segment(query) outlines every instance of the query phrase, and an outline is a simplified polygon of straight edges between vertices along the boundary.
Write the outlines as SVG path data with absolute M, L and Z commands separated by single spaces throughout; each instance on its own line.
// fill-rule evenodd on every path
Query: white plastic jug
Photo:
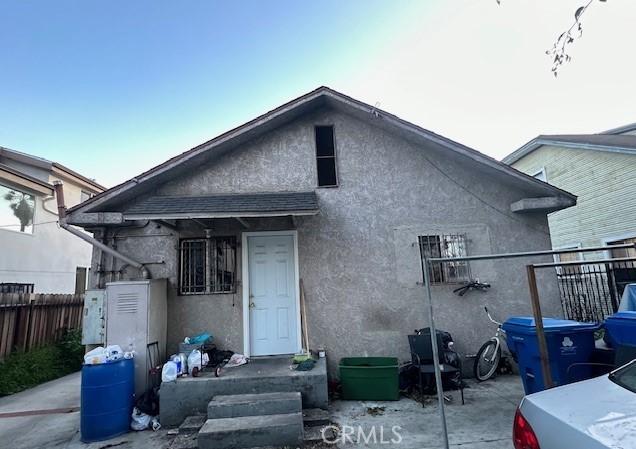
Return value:
M 178 373 L 177 364 L 171 361 L 167 361 L 163 366 L 161 376 L 162 382 L 169 382 L 176 381 Z
M 188 357 L 187 364 L 188 373 L 192 376 L 192 371 L 195 367 L 196 368 L 200 371 L 202 368 L 202 356 L 200 351 L 196 349 L 192 351 Z

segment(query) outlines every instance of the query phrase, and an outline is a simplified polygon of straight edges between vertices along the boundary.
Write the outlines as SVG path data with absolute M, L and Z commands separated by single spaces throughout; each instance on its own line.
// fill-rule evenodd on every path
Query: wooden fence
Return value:
M 30 294 L 0 293 L 0 360 L 14 350 L 21 351 L 27 351 L 33 348 L 55 342 L 61 337 L 65 329 L 81 328 L 84 294 Z

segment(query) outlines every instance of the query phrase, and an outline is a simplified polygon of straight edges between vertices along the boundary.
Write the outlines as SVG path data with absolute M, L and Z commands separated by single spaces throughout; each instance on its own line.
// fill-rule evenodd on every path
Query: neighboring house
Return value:
M 548 215 L 553 249 L 564 249 L 597 246 L 608 246 L 608 250 L 597 253 L 573 253 L 560 255 L 560 261 L 594 260 L 612 257 L 636 257 L 636 250 L 610 249 L 613 244 L 636 243 L 636 134 L 636 123 L 597 134 L 565 135 L 540 135 L 504 158 L 503 162 L 523 172 L 577 195 L 578 201 L 576 206 Z M 610 290 L 614 307 L 625 283 L 636 280 L 636 271 L 630 263 L 613 266 L 612 274 L 616 274 L 618 278 L 600 287 L 586 287 L 587 290 Z M 594 266 L 573 269 L 575 274 L 590 271 L 603 271 L 602 281 L 607 282 L 605 274 L 610 267 Z M 561 270 L 562 274 L 572 274 Z M 595 281 L 588 282 L 593 285 Z
M 91 245 L 77 238 L 59 227 L 53 183 L 62 182 L 67 204 L 76 205 L 105 190 L 102 186 L 60 164 L 20 152 L 0 147 L 0 292 L 30 293 L 71 293 L 84 288 L 91 259 Z
M 84 227 L 106 242 L 116 241 L 118 251 L 145 265 L 153 278 L 168 278 L 168 352 L 173 352 L 183 337 L 204 331 L 212 333 L 218 346 L 253 356 L 295 353 L 301 349 L 301 283 L 304 291 L 310 348 L 325 348 L 333 374 L 339 358 L 348 355 L 393 355 L 409 359 L 407 334 L 427 325 L 419 246 L 432 255 L 462 255 L 550 249 L 546 213 L 576 204 L 576 196 L 525 175 L 476 151 L 323 86 L 184 153 L 69 210 L 66 222 Z M 486 303 L 498 317 L 531 313 L 524 262 L 447 263 L 433 268 L 432 276 L 438 327 L 452 332 L 461 353 L 474 353 L 493 330 L 482 311 Z M 92 287 L 103 287 L 107 281 L 140 277 L 139 272 L 95 248 L 91 274 Z M 553 271 L 539 273 L 545 315 L 562 315 Z M 451 291 L 472 278 L 493 284 L 489 293 L 472 292 L 460 298 Z
M 566 135 L 540 135 L 503 159 L 504 162 L 521 171 L 577 195 L 579 203 L 574 207 L 550 214 L 549 221 L 553 248 L 610 245 L 614 243 L 636 242 L 636 142 L 636 135 L 631 135 L 636 129 L 635 124 L 600 134 Z M 616 254 L 624 254 L 619 249 Z

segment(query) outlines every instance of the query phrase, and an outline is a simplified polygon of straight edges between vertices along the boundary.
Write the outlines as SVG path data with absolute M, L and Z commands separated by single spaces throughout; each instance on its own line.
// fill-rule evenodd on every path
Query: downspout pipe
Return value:
M 97 248 L 140 270 L 143 279 L 150 279 L 150 274 L 147 268 L 142 264 L 106 245 L 100 242 L 94 238 L 72 227 L 66 223 L 66 209 L 64 202 L 63 184 L 60 181 L 54 182 L 54 186 L 57 199 L 59 222 L 60 227 Z

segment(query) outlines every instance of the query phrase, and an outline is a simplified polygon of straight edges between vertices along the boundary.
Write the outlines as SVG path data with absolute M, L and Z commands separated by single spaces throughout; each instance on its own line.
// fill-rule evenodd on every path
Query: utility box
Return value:
M 148 381 L 148 373 L 152 363 L 157 364 L 162 363 L 166 356 L 167 312 L 167 279 L 155 279 L 151 280 L 110 282 L 106 284 L 106 307 L 107 311 L 106 330 L 106 345 L 119 345 L 123 351 L 134 350 L 135 374 L 135 392 L 138 397 L 149 388 Z M 158 343 L 159 360 L 149 360 L 149 353 L 148 346 L 156 342 Z M 152 351 L 152 357 L 156 357 L 156 352 Z
M 104 345 L 105 341 L 105 290 L 87 290 L 85 293 L 82 324 L 82 339 L 81 343 L 84 345 Z

